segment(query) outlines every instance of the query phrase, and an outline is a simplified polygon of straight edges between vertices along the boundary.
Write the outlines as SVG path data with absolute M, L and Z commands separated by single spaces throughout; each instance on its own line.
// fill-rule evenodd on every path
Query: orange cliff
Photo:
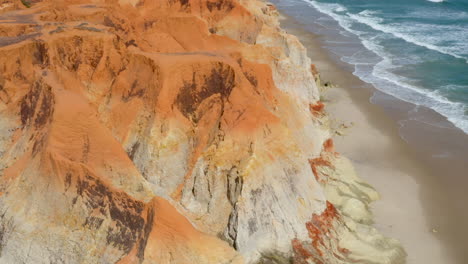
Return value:
M 323 104 L 318 101 L 317 73 L 299 40 L 280 29 L 277 10 L 272 5 L 260 0 L 65 0 L 22 1 L 6 0 L 0 2 L 0 208 L 0 263 L 290 263 L 347 263 L 352 262 L 399 263 L 405 256 L 398 242 L 382 236 L 372 228 L 367 204 L 378 196 L 371 188 L 364 188 L 347 160 L 334 152 Z

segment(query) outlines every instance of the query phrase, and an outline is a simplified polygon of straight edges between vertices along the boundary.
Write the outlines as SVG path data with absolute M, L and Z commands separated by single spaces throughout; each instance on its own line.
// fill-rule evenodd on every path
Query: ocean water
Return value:
M 468 0 L 296 0 L 277 0 L 273 2 L 280 8 L 303 24 L 308 25 L 310 31 L 321 34 L 335 35 L 328 39 L 328 48 L 344 62 L 352 66 L 355 74 L 363 80 L 374 85 L 378 89 L 397 98 L 414 104 L 428 107 L 443 115 L 453 124 L 468 134 Z

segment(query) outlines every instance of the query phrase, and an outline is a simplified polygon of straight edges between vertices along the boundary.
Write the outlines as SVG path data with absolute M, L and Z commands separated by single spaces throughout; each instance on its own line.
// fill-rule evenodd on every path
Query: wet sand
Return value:
M 407 264 L 437 264 L 468 263 L 468 194 L 466 190 L 468 186 L 468 136 L 448 123 L 442 116 L 427 108 L 419 108 L 378 91 L 371 85 L 365 83 L 351 73 L 348 67 L 339 63 L 328 51 L 322 47 L 321 37 L 304 30 L 303 26 L 290 17 L 284 16 L 281 25 L 287 32 L 297 36 L 306 47 L 313 63 L 317 66 L 323 82 L 329 81 L 338 86 L 323 93 L 326 109 L 332 120 L 332 127 L 338 130 L 334 137 L 338 151 L 352 160 L 359 175 L 375 187 L 381 195 L 381 200 L 374 203 L 372 209 L 375 216 L 375 226 L 386 235 L 400 240 L 408 253 Z M 348 127 L 343 129 L 342 124 Z

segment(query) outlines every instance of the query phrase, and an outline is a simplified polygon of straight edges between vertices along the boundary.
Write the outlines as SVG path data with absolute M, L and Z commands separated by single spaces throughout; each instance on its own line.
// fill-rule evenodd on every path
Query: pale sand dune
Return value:
M 302 29 L 300 24 L 288 17 L 284 17 L 281 23 L 282 27 L 290 33 L 296 35 L 308 50 L 309 55 L 318 68 L 323 82 L 330 81 L 338 86 L 323 93 L 327 111 L 334 122 L 333 126 L 338 128 L 343 122 L 348 128 L 342 129 L 336 134 L 334 139 L 339 152 L 351 159 L 359 175 L 377 189 L 382 199 L 373 204 L 373 211 L 375 215 L 375 226 L 386 235 L 400 240 L 408 253 L 407 262 L 411 264 L 440 264 L 465 263 L 453 253 L 463 252 L 454 247 L 445 245 L 437 235 L 444 235 L 441 230 L 456 230 L 449 225 L 451 221 L 441 222 L 436 226 L 428 219 L 445 207 L 446 199 L 441 187 L 434 185 L 434 173 L 423 164 L 398 134 L 398 125 L 386 115 L 380 107 L 370 104 L 369 99 L 374 90 L 366 84 L 334 62 L 320 45 L 318 37 Z M 430 201 L 425 200 L 427 192 L 432 192 L 432 197 Z M 447 219 L 455 216 L 446 215 Z M 438 219 L 444 219 L 439 214 Z

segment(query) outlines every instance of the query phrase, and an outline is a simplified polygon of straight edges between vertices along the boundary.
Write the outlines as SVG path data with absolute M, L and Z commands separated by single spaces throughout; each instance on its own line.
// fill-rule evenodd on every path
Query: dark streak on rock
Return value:
M 131 99 L 135 97 L 143 97 L 144 93 L 145 93 L 144 89 L 140 87 L 138 80 L 134 80 L 131 86 L 130 91 L 129 90 L 127 94 L 122 95 L 122 99 L 124 102 L 128 102 Z
M 107 16 L 105 18 L 104 16 L 104 21 L 103 21 L 105 26 L 111 27 L 119 31 L 124 31 L 124 29 L 120 26 L 122 25 L 116 24 L 114 23 L 112 19 Z
M 83 226 L 95 230 L 99 229 L 102 224 L 104 220 L 104 219 L 98 217 L 90 216 L 88 217 L 87 217 L 85 222 Z
M 135 156 L 135 154 L 138 149 L 140 145 L 140 144 L 138 141 L 134 143 L 129 152 L 127 152 L 128 155 L 131 160 L 133 160 Z
M 4 91 L 3 85 L 2 87 L 0 83 L 0 101 L 1 101 L 5 104 L 9 104 L 11 102 L 11 98 L 9 94 L 5 89 Z
M 5 225 L 3 221 L 3 216 L 2 216 L 0 220 L 2 220 L 0 223 L 0 257 L 3 250 L 3 248 L 6 243 L 6 241 L 4 241 L 5 233 L 6 233 L 6 229 Z
M 108 213 L 114 224 L 108 227 L 106 240 L 108 244 L 112 245 L 127 255 L 141 237 L 144 227 L 145 221 L 141 215 L 144 208 L 144 203 L 133 199 L 123 192 L 112 192 L 100 180 L 89 174 L 85 174 L 87 175 L 77 183 L 77 194 L 82 197 L 84 203 L 91 211 L 98 209 L 106 218 Z
M 217 61 L 213 66 L 210 75 L 197 76 L 194 71 L 191 82 L 185 82 L 176 100 L 176 104 L 183 114 L 188 118 L 193 118 L 193 114 L 204 100 L 215 94 L 219 94 L 223 104 L 229 97 L 235 85 L 235 72 L 230 66 Z M 203 79 L 198 82 L 202 85 L 197 85 L 197 79 Z
M 20 115 L 23 128 L 27 125 L 34 121 L 34 126 L 38 129 L 44 127 L 50 120 L 53 114 L 54 110 L 54 98 L 51 87 L 41 81 L 36 81 L 32 86 L 30 90 L 20 101 Z
M 89 137 L 87 134 L 84 138 L 83 149 L 82 158 L 82 162 L 85 163 L 88 161 L 88 158 L 90 150 L 90 142 Z
M 65 191 L 69 189 L 71 185 L 72 172 L 71 174 L 71 172 L 67 172 L 65 176 Z
M 190 0 L 169 0 L 170 4 L 175 5 L 173 4 L 179 3 L 181 7 L 182 10 L 190 10 L 188 9 L 192 6 L 190 6 Z
M 242 191 L 243 185 L 243 178 L 239 174 L 236 167 L 233 167 L 229 172 L 227 176 L 227 197 L 232 206 L 234 206 L 237 202 L 238 198 L 240 195 Z
M 215 1 L 207 1 L 206 5 L 209 11 L 211 12 L 215 9 L 219 11 L 224 10 L 225 12 L 229 12 L 230 11 L 234 8 L 234 3 L 233 5 L 232 0 L 217 0 Z
M 140 259 L 141 263 L 144 259 L 144 252 L 147 244 L 148 238 L 152 230 L 154 218 L 154 209 L 153 207 L 149 207 L 147 211 L 147 218 L 143 233 L 141 238 L 139 242 L 137 256 Z
M 243 185 L 243 181 L 242 176 L 240 176 L 238 172 L 236 167 L 233 167 L 227 175 L 227 197 L 233 208 L 230 214 L 227 227 L 227 234 L 228 238 L 227 239 L 230 244 L 237 250 L 237 243 L 236 241 L 237 237 L 238 215 L 237 203 L 238 199 L 242 191 Z
M 133 38 L 132 40 L 128 40 L 130 41 L 125 42 L 125 46 L 127 47 L 132 46 L 138 47 L 138 45 L 137 45 L 135 40 Z
M 38 112 L 37 113 L 35 121 L 35 126 L 36 128 L 40 128 L 44 126 L 51 118 L 53 114 L 54 110 L 54 108 L 55 100 L 50 86 L 46 85 L 45 89 L 43 89 L 42 96 L 42 102 Z
M 30 90 L 21 100 L 20 112 L 21 120 L 23 127 L 34 117 L 35 110 L 38 103 L 41 91 L 40 85 L 39 82 L 35 82 L 32 86 Z
M 33 144 L 32 152 L 32 156 L 35 156 L 44 145 L 45 141 L 45 136 L 43 135 L 41 135 L 37 138 L 36 138 Z
M 37 64 L 41 65 L 42 68 L 44 68 L 49 65 L 49 62 L 48 49 L 46 45 L 43 41 L 36 41 L 35 43 L 36 49 L 33 54 L 34 56 L 33 64 Z
M 251 196 L 250 198 L 255 205 L 257 204 L 257 198 L 262 194 L 263 190 L 259 188 L 258 188 L 254 190 L 251 190 Z
M 12 233 L 15 229 L 14 223 L 12 219 L 7 219 L 5 216 L 6 212 L 2 212 L 4 213 L 0 216 L 0 256 L 2 256 L 2 252 L 8 240 Z
M 249 235 L 250 235 L 254 234 L 257 230 L 257 225 L 254 219 L 249 219 L 248 221 L 248 225 Z
M 237 205 L 231 212 L 231 213 L 229 217 L 227 228 L 227 241 L 233 248 L 237 250 L 238 249 L 237 240 L 237 234 L 238 218 Z
M 249 74 L 248 72 L 244 72 L 244 74 L 248 81 L 256 88 L 258 86 L 258 82 L 257 78 L 253 75 Z

